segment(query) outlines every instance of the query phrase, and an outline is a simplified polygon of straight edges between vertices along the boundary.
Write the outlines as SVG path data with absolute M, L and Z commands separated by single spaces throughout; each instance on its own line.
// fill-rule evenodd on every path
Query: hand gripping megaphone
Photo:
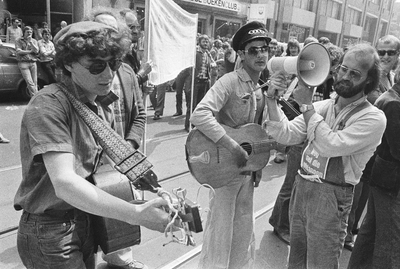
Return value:
M 331 63 L 329 53 L 323 45 L 319 43 L 310 43 L 303 48 L 300 52 L 298 56 L 278 57 L 274 57 L 269 60 L 267 64 L 268 70 L 272 73 L 279 71 L 285 71 L 286 73 L 298 75 L 296 76 L 307 85 L 313 87 L 317 86 L 323 83 L 326 79 L 329 74 Z

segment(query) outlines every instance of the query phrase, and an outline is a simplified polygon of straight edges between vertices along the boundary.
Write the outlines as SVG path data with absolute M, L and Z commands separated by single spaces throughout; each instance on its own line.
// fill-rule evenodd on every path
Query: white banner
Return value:
M 148 59 L 153 60 L 153 67 L 152 71 L 149 75 L 149 82 L 155 85 L 158 85 L 173 79 L 177 76 L 180 71 L 190 66 L 194 66 L 195 62 L 195 51 L 197 31 L 197 26 L 198 14 L 191 14 L 184 10 L 171 0 L 149 0 L 148 20 L 149 22 L 147 39 L 148 41 Z

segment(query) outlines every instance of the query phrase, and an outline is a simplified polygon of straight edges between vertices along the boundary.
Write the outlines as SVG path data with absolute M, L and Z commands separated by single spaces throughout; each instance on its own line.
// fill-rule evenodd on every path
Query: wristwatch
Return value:
M 310 110 L 314 109 L 313 105 L 302 104 L 300 107 L 300 112 L 304 113 Z

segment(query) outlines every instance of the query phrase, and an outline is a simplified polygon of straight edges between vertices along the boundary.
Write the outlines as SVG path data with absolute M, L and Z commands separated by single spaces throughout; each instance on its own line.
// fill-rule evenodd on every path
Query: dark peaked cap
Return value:
M 232 48 L 237 52 L 241 46 L 243 44 L 255 39 L 265 39 L 268 44 L 271 40 L 270 36 L 269 38 L 268 36 L 268 32 L 265 28 L 265 26 L 263 23 L 256 21 L 252 21 L 242 26 L 235 34 L 232 41 Z
M 93 31 L 100 31 L 104 29 L 110 29 L 115 31 L 115 29 L 102 23 L 95 22 L 89 21 L 81 21 L 83 22 L 79 22 L 71 24 L 61 29 L 56 35 L 53 40 L 53 41 L 55 45 L 61 42 L 62 44 L 69 37 L 75 35 L 83 35 Z

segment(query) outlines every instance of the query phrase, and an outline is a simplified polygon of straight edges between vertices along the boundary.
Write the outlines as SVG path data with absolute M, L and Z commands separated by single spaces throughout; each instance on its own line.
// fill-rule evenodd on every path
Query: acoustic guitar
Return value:
M 214 188 L 218 188 L 226 185 L 234 177 L 242 173 L 259 170 L 265 167 L 269 160 L 270 156 L 270 150 L 276 149 L 277 142 L 268 136 L 266 132 L 262 129 L 260 125 L 254 123 L 250 123 L 237 128 L 233 128 L 222 125 L 229 136 L 237 142 L 248 153 L 249 158 L 245 167 L 239 168 L 232 158 L 231 153 L 225 148 L 216 144 L 206 136 L 202 132 L 195 128 L 189 133 L 185 146 L 186 150 L 186 159 L 191 173 L 200 184 L 208 184 Z
M 105 254 L 121 249 L 141 243 L 141 235 L 140 226 L 136 225 L 131 225 L 127 223 L 114 219 L 93 215 L 94 221 L 93 220 L 94 236 L 95 242 L 99 245 Z M 131 203 L 140 204 L 146 202 L 143 200 L 137 200 L 133 192 L 131 184 L 128 178 L 117 171 L 110 165 L 104 165 L 99 167 L 98 171 L 94 174 L 92 176 L 93 181 L 96 186 L 112 195 Z

